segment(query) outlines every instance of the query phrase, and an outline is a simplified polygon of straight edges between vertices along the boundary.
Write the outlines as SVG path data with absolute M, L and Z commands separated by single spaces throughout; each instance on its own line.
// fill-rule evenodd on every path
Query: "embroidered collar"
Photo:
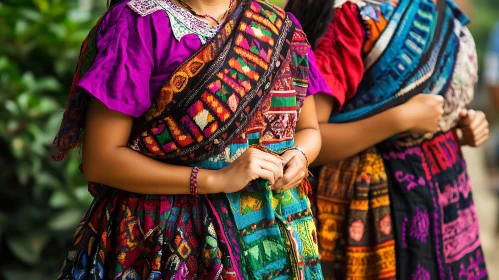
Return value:
M 169 18 L 174 37 L 175 37 L 178 42 L 184 36 L 188 34 L 193 34 L 197 35 L 203 44 L 209 39 L 214 37 L 218 31 L 220 26 L 212 27 L 206 22 L 197 18 L 187 11 L 177 6 L 170 0 L 133 0 L 128 3 L 130 8 L 142 16 L 148 15 L 156 11 L 163 9 L 167 14 Z
M 189 12 L 176 5 L 170 0 L 156 0 L 161 7 L 168 14 L 173 32 L 176 39 L 179 40 L 184 36 L 188 34 L 195 34 L 199 37 L 203 44 L 209 39 L 214 37 L 218 31 L 220 26 L 212 27 L 206 22 L 202 20 L 197 18 Z
M 161 6 L 159 6 L 156 0 L 130 0 L 127 5 L 134 11 L 138 14 L 142 16 L 145 16 L 150 14 L 161 9 Z M 160 0 L 158 1 L 162 1 L 164 0 Z

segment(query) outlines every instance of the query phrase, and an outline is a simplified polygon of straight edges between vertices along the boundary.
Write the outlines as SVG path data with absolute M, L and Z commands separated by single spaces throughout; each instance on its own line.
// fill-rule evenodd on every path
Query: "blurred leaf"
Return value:
M 60 208 L 65 207 L 71 204 L 72 201 L 71 200 L 67 195 L 66 193 L 60 192 L 56 192 L 51 198 L 49 203 L 51 207 L 56 208 Z
M 80 186 L 75 189 L 74 193 L 77 198 L 81 201 L 83 205 L 89 205 L 92 201 L 93 199 L 89 194 L 87 185 L 83 185 L 85 186 Z
M 37 21 L 41 19 L 41 15 L 40 13 L 30 9 L 20 9 L 20 13 L 21 13 L 23 17 L 32 21 Z
M 22 20 L 18 20 L 16 24 L 15 31 L 15 33 L 19 36 L 25 33 L 28 29 L 28 23 L 26 21 Z
M 23 157 L 25 148 L 25 140 L 19 137 L 17 137 L 13 139 L 11 143 L 13 155 L 19 158 Z
M 29 107 L 29 103 L 30 103 L 32 98 L 32 94 L 28 92 L 22 92 L 24 93 L 20 93 L 17 99 L 17 103 L 21 110 L 26 111 Z M 30 76 L 27 74 L 25 74 L 25 77 Z M 34 82 L 31 84 L 34 85 Z M 29 79 L 30 78 L 26 79 L 29 80 Z
M 46 186 L 54 189 L 59 188 L 62 186 L 60 181 L 53 175 L 47 172 L 41 172 L 40 174 L 36 174 L 35 179 L 38 185 L 41 186 Z
M 19 108 L 18 107 L 16 103 L 11 100 L 7 100 L 5 103 L 5 107 L 11 114 L 16 116 L 20 114 Z
M 26 164 L 20 163 L 17 168 L 17 176 L 20 184 L 22 185 L 26 185 L 28 182 L 31 176 L 31 170 L 30 166 Z
M 18 236 L 20 235 L 9 236 L 7 239 L 7 244 L 9 248 L 19 259 L 28 264 L 33 264 L 38 263 L 40 259 L 41 253 L 44 247 L 48 240 L 48 236 L 45 234 L 37 232 L 39 233 L 32 233 L 26 236 Z
M 0 251 L 0 279 L 16 279 L 45 280 L 58 278 L 54 275 L 60 265 L 61 255 L 72 236 L 72 231 L 89 205 L 91 197 L 85 187 L 76 187 L 85 183 L 78 169 L 80 158 L 79 152 L 71 153 L 67 160 L 56 164 L 50 157 L 54 151 L 51 143 L 59 127 L 79 52 L 82 40 L 103 10 L 105 1 L 95 0 L 84 0 L 86 4 L 93 1 L 99 2 L 99 10 L 91 10 L 92 4 L 80 9 L 78 0 L 17 0 L 13 1 L 0 1 Z M 31 237 L 35 231 L 44 238 L 39 242 Z
M 51 77 L 46 77 L 38 79 L 36 86 L 36 90 L 39 91 L 55 91 L 60 90 L 60 85 L 58 81 L 55 78 Z
M 36 272 L 32 271 L 28 271 L 22 267 L 8 267 L 3 270 L 3 272 L 6 280 L 27 280 L 25 279 L 34 280 L 39 280 L 46 279 L 43 276 Z
M 50 98 L 43 98 L 40 103 L 39 105 L 40 107 L 40 111 L 42 114 L 46 114 L 55 112 L 60 109 L 59 105 L 54 99 Z
M 70 210 L 56 215 L 50 219 L 48 225 L 50 229 L 55 230 L 67 230 L 75 227 L 75 226 L 81 219 L 83 215 L 81 211 L 73 209 Z

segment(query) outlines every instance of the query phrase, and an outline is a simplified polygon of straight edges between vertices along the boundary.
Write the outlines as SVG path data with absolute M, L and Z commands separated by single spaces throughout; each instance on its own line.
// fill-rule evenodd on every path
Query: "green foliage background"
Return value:
M 17 0 L 0 2 L 0 279 L 27 279 L 36 280 L 55 279 L 76 225 L 86 210 L 91 200 L 87 192 L 85 182 L 79 173 L 79 151 L 74 151 L 63 163 L 54 163 L 49 156 L 53 153 L 51 142 L 58 128 L 69 89 L 81 42 L 97 18 L 105 9 L 105 0 Z M 480 55 L 484 52 L 488 34 L 495 20 L 499 19 L 499 0 L 475 0 L 475 21 L 472 26 Z M 274 2 L 282 4 L 283 0 Z

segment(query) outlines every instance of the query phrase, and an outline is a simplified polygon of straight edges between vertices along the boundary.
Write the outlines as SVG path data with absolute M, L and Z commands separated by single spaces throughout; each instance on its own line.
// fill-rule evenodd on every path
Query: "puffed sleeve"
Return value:
M 362 54 L 362 49 L 364 41 L 365 33 L 360 17 L 358 7 L 354 4 L 350 2 L 346 2 L 341 8 L 336 9 L 333 21 L 330 24 L 324 36 L 319 40 L 315 55 L 317 62 L 317 67 L 322 74 L 337 103 L 335 110 L 339 110 L 348 99 L 352 98 L 355 94 L 358 86 L 363 77 L 364 69 Z
M 317 67 L 317 65 L 314 53 L 310 47 L 308 52 L 309 64 L 309 84 L 308 89 L 307 96 L 316 94 L 321 93 L 329 95 L 333 95 L 332 90 L 328 86 L 324 78 Z
M 330 95 L 332 94 L 330 90 L 320 72 L 317 67 L 316 61 L 314 53 L 310 47 L 308 50 L 309 74 L 308 87 L 307 92 L 307 96 L 314 95 L 318 93 L 322 93 Z M 301 29 L 301 25 L 294 15 L 290 13 L 288 13 L 292 21 Z
M 126 1 L 112 8 L 101 20 L 97 35 L 97 54 L 92 66 L 80 79 L 77 86 L 104 103 L 108 108 L 131 116 L 138 117 L 145 113 L 151 105 L 149 83 L 154 64 L 152 55 L 153 51 L 152 25 L 149 16 L 142 17 L 134 12 L 127 6 Z

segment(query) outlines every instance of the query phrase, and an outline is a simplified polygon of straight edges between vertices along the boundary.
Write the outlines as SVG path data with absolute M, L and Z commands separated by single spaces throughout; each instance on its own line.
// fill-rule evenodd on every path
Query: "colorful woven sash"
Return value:
M 276 75 L 287 56 L 296 27 L 290 18 L 284 13 L 265 2 L 257 1 L 249 1 L 239 5 L 214 38 L 180 66 L 164 84 L 155 101 L 145 116 L 145 121 L 136 123 L 137 132 L 130 142 L 130 147 L 146 155 L 162 161 L 187 165 L 200 162 L 221 151 L 246 128 L 254 114 L 270 91 Z M 80 146 L 83 131 L 88 94 L 84 94 L 76 86 L 80 77 L 90 68 L 97 54 L 96 39 L 97 24 L 84 42 L 68 103 L 59 132 L 54 142 L 61 152 L 54 159 L 61 160 L 70 149 Z
M 369 38 L 371 48 L 364 50 L 364 57 L 365 75 L 354 97 L 348 100 L 340 112 L 334 113 L 329 120 L 334 123 L 348 122 L 366 118 L 403 103 L 418 93 L 434 93 L 443 94 L 449 86 L 456 63 L 456 56 L 459 50 L 459 27 L 467 23 L 469 19 L 449 0 L 440 0 L 435 4 L 435 0 L 399 0 L 395 7 L 391 0 L 376 4 L 361 1 L 359 8 L 367 29 L 368 37 L 372 35 L 369 28 L 375 28 L 380 26 L 381 18 L 387 22 L 376 38 Z

